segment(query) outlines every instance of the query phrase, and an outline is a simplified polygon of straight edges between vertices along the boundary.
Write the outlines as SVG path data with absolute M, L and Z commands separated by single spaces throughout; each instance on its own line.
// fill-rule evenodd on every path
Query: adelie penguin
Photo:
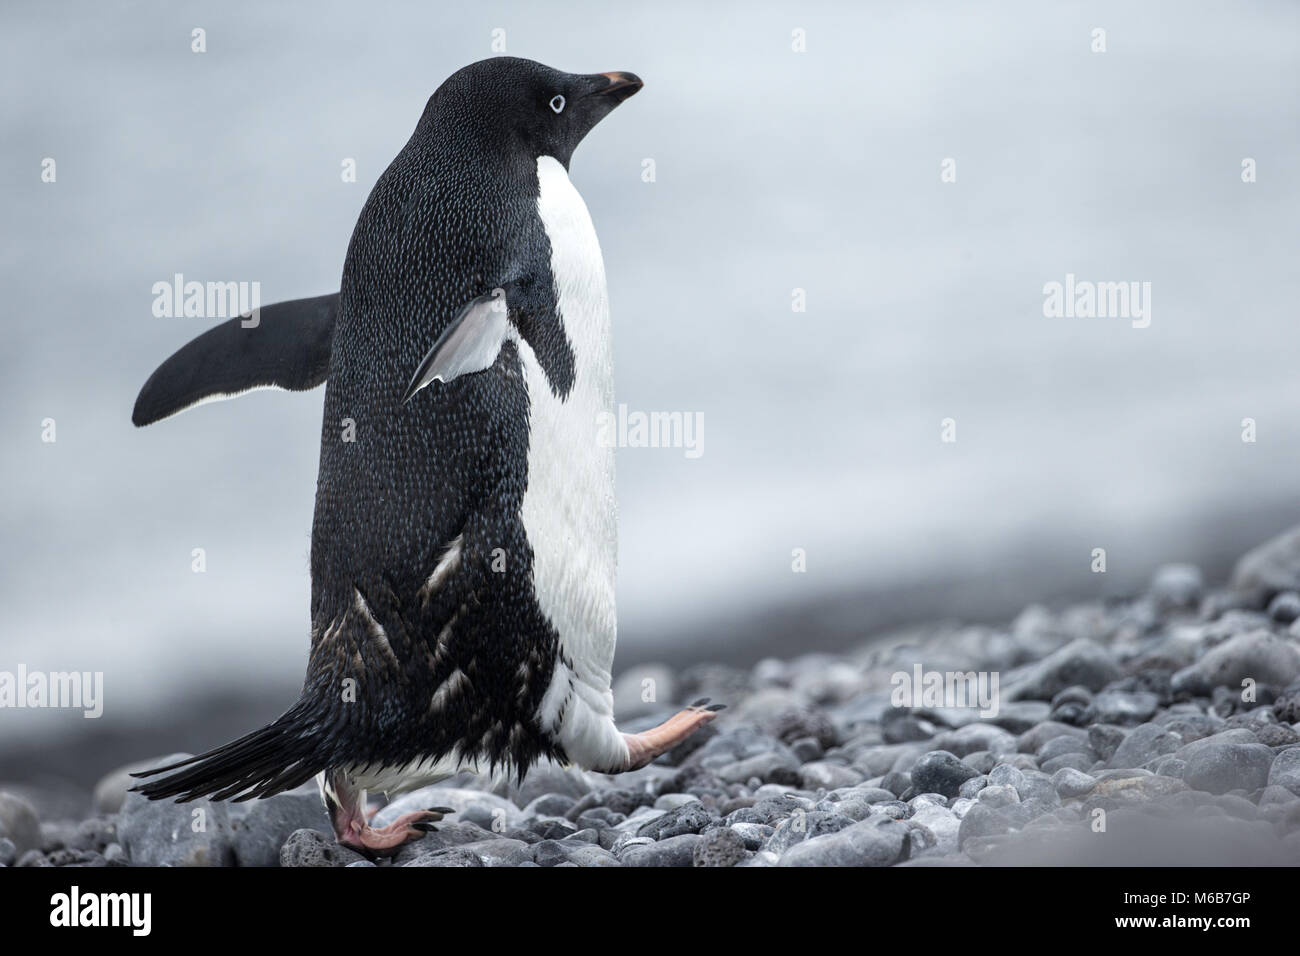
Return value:
M 471 768 L 522 775 L 541 758 L 612 774 L 641 767 L 713 718 L 717 708 L 698 702 L 650 731 L 622 734 L 615 725 L 610 681 L 615 642 L 616 521 L 613 450 L 595 439 L 598 415 L 613 408 L 610 320 L 602 256 L 587 208 L 567 176 L 574 149 L 598 122 L 643 86 L 633 73 L 568 74 L 527 60 L 500 57 L 470 65 L 451 76 L 430 98 L 410 140 L 374 186 L 353 233 L 338 294 L 266 306 L 252 329 L 233 319 L 186 344 L 149 378 L 134 407 L 133 422 L 146 425 L 202 402 L 266 386 L 302 391 L 326 383 L 311 555 L 311 650 L 301 699 L 273 723 L 220 748 L 141 776 L 165 775 L 137 787 L 149 798 L 249 798 L 271 796 L 317 777 L 339 841 L 373 855 L 389 853 L 442 817 L 438 809 L 409 814 L 380 830 L 367 824 L 366 790 L 401 792 Z

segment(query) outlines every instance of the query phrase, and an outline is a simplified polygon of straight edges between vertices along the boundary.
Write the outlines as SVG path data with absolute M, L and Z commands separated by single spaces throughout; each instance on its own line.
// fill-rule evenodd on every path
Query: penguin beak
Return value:
M 596 75 L 609 80 L 607 84 L 592 90 L 590 95 L 605 96 L 610 97 L 616 105 L 630 97 L 642 88 L 643 84 L 642 80 L 633 73 L 625 72 L 609 72 Z
M 557 155 L 566 166 L 573 150 L 590 131 L 596 125 L 622 102 L 636 93 L 643 85 L 641 79 L 634 74 L 626 72 L 611 72 L 574 76 L 569 86 L 575 104 L 565 129 L 564 157 Z

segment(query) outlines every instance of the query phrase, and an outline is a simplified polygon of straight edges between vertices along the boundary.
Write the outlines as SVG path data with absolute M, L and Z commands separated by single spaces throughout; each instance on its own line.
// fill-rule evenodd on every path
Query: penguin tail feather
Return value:
M 171 774 L 131 788 L 151 800 L 175 797 L 179 803 L 207 796 L 214 800 L 233 799 L 239 801 L 271 796 L 298 787 L 328 767 L 328 761 L 317 744 L 312 728 L 317 722 L 295 707 L 270 724 L 241 738 L 205 753 L 165 766 L 131 774 L 138 779 L 162 774 Z

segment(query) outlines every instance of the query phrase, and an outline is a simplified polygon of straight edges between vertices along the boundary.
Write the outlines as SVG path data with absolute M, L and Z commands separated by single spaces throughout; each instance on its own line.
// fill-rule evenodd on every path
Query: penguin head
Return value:
M 446 121 L 463 128 L 469 126 L 485 140 L 531 154 L 531 158 L 552 156 L 567 168 L 575 148 L 593 127 L 623 101 L 636 93 L 644 84 L 635 74 L 623 72 L 584 74 L 566 73 L 533 61 L 512 57 L 495 57 L 469 65 L 451 76 L 436 92 L 428 105 L 439 114 L 440 125 Z

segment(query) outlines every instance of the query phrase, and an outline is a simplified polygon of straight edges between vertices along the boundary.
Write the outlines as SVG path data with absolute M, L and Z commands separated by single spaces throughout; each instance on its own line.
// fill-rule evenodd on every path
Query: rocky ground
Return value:
M 616 778 L 543 764 L 518 784 L 466 775 L 395 799 L 376 818 L 382 823 L 407 810 L 448 805 L 458 812 L 380 866 L 729 866 L 1053 864 L 1300 864 L 1300 532 L 1298 528 L 1244 556 L 1227 587 L 1206 589 L 1196 568 L 1172 565 L 1157 572 L 1147 592 L 1131 600 L 1075 605 L 1056 612 L 1032 605 L 1007 627 L 930 626 L 876 640 L 853 653 L 764 660 L 748 671 L 705 665 L 679 673 L 648 665 L 623 674 L 616 684 L 616 711 L 625 730 L 652 725 L 677 708 L 670 703 L 707 696 L 730 707 L 691 741 L 642 770 Z M 58 819 L 33 796 L 0 792 L 0 865 L 375 866 L 334 842 L 314 786 L 253 803 L 149 803 L 127 792 L 127 767 L 99 782 L 91 819 Z M 897 707 L 898 673 L 913 675 L 918 664 L 925 673 L 974 672 L 999 679 L 996 712 L 941 699 Z

